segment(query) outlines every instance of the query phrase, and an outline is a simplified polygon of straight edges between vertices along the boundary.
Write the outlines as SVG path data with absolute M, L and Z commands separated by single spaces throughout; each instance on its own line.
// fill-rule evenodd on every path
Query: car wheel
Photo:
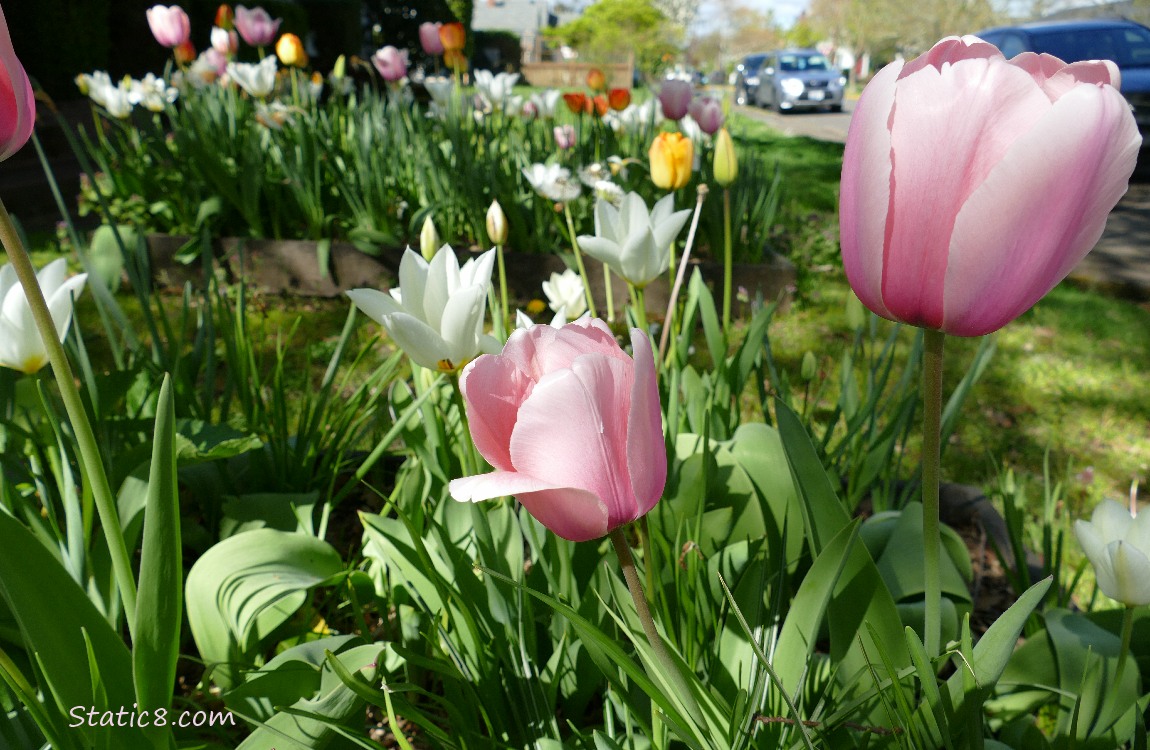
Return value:
M 747 105 L 747 98 L 746 91 L 740 89 L 736 86 L 735 95 L 735 103 L 738 105 Z
M 829 111 L 833 113 L 841 113 L 843 110 L 843 106 L 840 102 L 839 104 L 834 104 L 829 106 Z

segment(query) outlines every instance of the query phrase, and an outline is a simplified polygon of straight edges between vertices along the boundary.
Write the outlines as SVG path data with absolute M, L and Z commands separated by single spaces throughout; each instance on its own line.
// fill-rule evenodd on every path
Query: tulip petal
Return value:
M 361 288 L 347 291 L 346 295 L 360 311 L 376 322 L 382 324 L 385 317 L 396 313 L 405 312 L 404 308 L 390 295 L 375 289 Z
M 994 331 L 1028 309 L 1066 275 L 1093 247 L 1103 231 L 1108 213 L 1126 191 L 1141 140 L 1123 97 L 1110 86 L 1081 85 L 1061 97 L 1038 123 L 1019 139 L 965 204 L 955 222 L 945 279 L 946 301 L 942 329 L 957 335 L 972 336 Z
M 629 477 L 627 438 L 628 401 L 632 390 L 633 368 L 626 362 L 598 354 L 585 354 L 576 358 L 569 368 L 551 373 L 538 382 L 531 394 L 520 407 L 510 446 L 512 463 L 517 471 L 528 475 L 545 476 L 556 485 L 583 489 L 595 495 L 607 506 L 609 521 L 613 527 L 637 517 L 637 509 Z
M 617 272 L 621 271 L 623 254 L 622 249 L 616 242 L 602 237 L 586 236 L 578 236 L 577 241 L 579 246 L 582 251 L 593 258 L 614 267 Z
M 35 104 L 33 91 L 27 75 L 14 50 L 6 21 L 0 8 L 0 161 L 6 159 L 26 143 L 33 129 L 35 117 Z
M 634 361 L 634 370 L 628 419 L 626 452 L 633 493 L 638 505 L 636 517 L 644 515 L 659 501 L 665 487 L 667 470 L 667 460 L 661 415 L 661 408 L 654 364 L 654 356 L 649 338 L 639 329 L 631 329 L 631 338 Z
M 895 98 L 895 85 L 902 65 L 893 62 L 879 71 L 865 89 L 852 116 L 844 153 L 841 186 L 840 215 L 841 250 L 845 271 L 851 286 L 864 304 L 873 311 L 888 318 L 893 317 L 883 302 L 882 287 L 884 252 L 891 188 L 891 136 L 888 123 Z
M 79 297 L 83 290 L 88 274 L 79 274 L 68 279 L 52 292 L 46 301 L 56 330 L 58 339 L 63 341 L 66 336 L 71 323 L 74 304 L 74 300 Z
M 488 356 L 473 360 L 464 370 L 460 380 L 460 387 L 466 400 L 471 435 L 480 454 L 496 469 L 514 471 L 510 454 L 510 443 L 519 407 L 531 392 L 535 383 L 514 365 L 508 357 Z
M 513 362 L 518 369 L 537 383 L 548 374 L 571 367 L 577 357 L 587 353 L 596 353 L 628 363 L 629 358 L 622 352 L 606 325 L 597 318 L 586 321 L 576 321 L 560 329 L 555 329 L 548 326 L 535 326 L 527 330 L 513 332 L 503 350 L 502 356 Z
M 1096 567 L 1106 555 L 1106 542 L 1098 527 L 1092 522 L 1077 520 L 1073 526 L 1074 533 L 1088 560 Z
M 400 312 L 385 317 L 382 323 L 395 343 L 417 364 L 432 370 L 439 370 L 442 363 L 453 368 L 463 363 L 451 361 L 448 365 L 444 360 L 451 360 L 452 352 L 439 334 L 422 321 L 406 312 Z
M 1128 605 L 1140 606 L 1150 603 L 1150 561 L 1144 553 L 1131 544 L 1121 541 L 1110 543 L 1107 549 L 1109 555 L 1117 589 L 1116 594 L 1106 593 L 1113 598 Z
M 942 327 L 945 318 L 943 298 L 953 226 L 968 197 L 979 187 L 1015 141 L 1032 129 L 1035 123 L 1052 105 L 1027 72 L 1006 64 L 991 65 L 988 59 L 966 59 L 939 69 L 927 65 L 899 81 L 894 106 L 897 114 L 892 118 L 891 148 L 893 156 L 892 188 L 882 294 L 886 307 L 901 321 L 932 328 Z M 962 101 L 962 116 L 955 116 L 954 101 Z M 998 215 L 1010 215 L 999 206 Z
M 448 357 L 455 367 L 459 367 L 479 354 L 479 340 L 486 302 L 486 288 L 478 286 L 472 286 L 456 291 L 448 300 L 441 314 L 439 334 L 448 347 Z

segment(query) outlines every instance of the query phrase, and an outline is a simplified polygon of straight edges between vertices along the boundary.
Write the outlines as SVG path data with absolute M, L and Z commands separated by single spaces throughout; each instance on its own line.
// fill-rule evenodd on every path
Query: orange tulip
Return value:
M 221 4 L 218 8 L 216 13 L 214 25 L 225 30 L 229 31 L 234 28 L 234 13 L 232 7 L 226 4 Z
M 618 111 L 624 110 L 631 103 L 631 93 L 629 89 L 623 88 L 612 88 L 607 95 L 608 101 L 611 109 Z
M 572 113 L 579 114 L 590 111 L 590 101 L 584 93 L 580 92 L 569 92 L 562 95 L 565 102 Z
M 657 187 L 667 190 L 674 190 L 684 187 L 690 179 L 692 171 L 694 155 L 693 142 L 678 132 L 663 132 L 656 137 L 649 151 L 650 169 L 651 179 Z
M 599 92 L 607 90 L 607 80 L 603 71 L 598 68 L 592 68 L 587 75 L 586 82 L 588 87 L 593 91 Z
M 441 43 L 446 51 L 459 51 L 464 48 L 466 41 L 466 33 L 463 24 L 458 22 L 444 24 L 440 27 L 438 32 Z
M 287 67 L 305 67 L 309 61 L 308 56 L 299 37 L 291 33 L 284 33 L 276 43 L 276 53 L 281 63 Z
M 189 64 L 195 60 L 197 55 L 195 48 L 190 40 L 186 40 L 173 48 L 173 56 L 178 65 L 185 65 Z
M 443 56 L 445 65 L 457 72 L 466 70 L 468 63 L 466 55 L 459 49 L 445 49 Z
M 609 108 L 608 99 L 604 96 L 598 95 L 591 99 L 594 109 L 598 116 L 602 117 L 606 114 Z

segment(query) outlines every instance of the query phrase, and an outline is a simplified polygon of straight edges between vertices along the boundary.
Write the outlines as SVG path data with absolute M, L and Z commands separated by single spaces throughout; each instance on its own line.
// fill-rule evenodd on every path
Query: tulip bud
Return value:
M 440 38 L 441 23 L 426 22 L 419 25 L 419 36 L 422 49 L 428 55 L 441 55 L 444 51 L 444 47 Z
M 486 229 L 492 243 L 496 245 L 503 245 L 507 242 L 508 232 L 507 221 L 504 213 L 498 201 L 493 201 L 486 215 Z
M 462 51 L 466 42 L 466 33 L 463 24 L 459 22 L 444 24 L 438 28 L 438 33 L 441 44 L 445 51 Z
M 812 351 L 808 350 L 804 354 L 801 365 L 801 378 L 805 381 L 809 382 L 814 380 L 817 374 L 818 369 L 816 357 Z
M 276 53 L 282 64 L 289 67 L 305 67 L 309 61 L 308 56 L 299 37 L 291 33 L 286 33 L 281 36 L 276 45 Z
M 716 136 L 713 160 L 713 171 L 715 182 L 722 187 L 727 187 L 734 182 L 738 172 L 738 163 L 732 139 L 726 128 L 721 128 Z
M 192 63 L 196 59 L 197 55 L 194 46 L 190 40 L 186 40 L 173 48 L 173 56 L 177 64 L 184 65 Z
M 603 71 L 598 68 L 592 68 L 587 75 L 586 82 L 588 87 L 593 91 L 599 92 L 607 90 L 607 80 Z
M 693 142 L 680 133 L 663 132 L 656 137 L 649 151 L 650 168 L 651 178 L 655 185 L 666 190 L 676 190 L 686 185 L 691 176 L 694 155 Z
M 234 29 L 234 14 L 230 5 L 225 4 L 221 4 L 218 8 L 216 13 L 214 25 L 228 31 Z
M 852 290 L 848 294 L 846 305 L 846 319 L 848 327 L 852 330 L 856 331 L 860 331 L 865 324 L 865 312 L 863 304 L 856 294 Z
M 422 256 L 429 262 L 438 251 L 440 247 L 440 238 L 430 214 L 425 218 L 420 235 L 420 251 Z

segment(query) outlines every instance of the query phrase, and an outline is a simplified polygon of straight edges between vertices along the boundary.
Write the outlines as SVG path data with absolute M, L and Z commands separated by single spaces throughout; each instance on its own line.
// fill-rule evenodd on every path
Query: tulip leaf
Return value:
M 141 709 L 152 711 L 169 707 L 175 682 L 183 611 L 183 573 L 175 446 L 174 403 L 171 380 L 165 375 L 160 391 L 156 418 L 145 514 L 132 656 L 137 700 Z

